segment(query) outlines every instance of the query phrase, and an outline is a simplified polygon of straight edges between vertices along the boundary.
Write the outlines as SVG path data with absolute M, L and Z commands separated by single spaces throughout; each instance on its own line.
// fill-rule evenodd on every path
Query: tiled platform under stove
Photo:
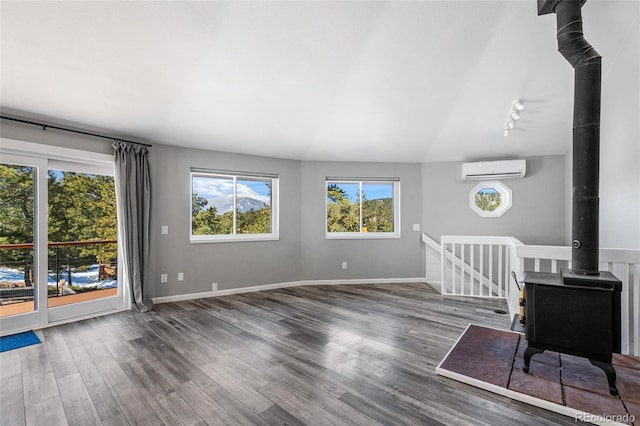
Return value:
M 526 346 L 524 336 L 519 333 L 470 325 L 437 369 L 439 374 L 459 380 L 536 405 L 569 415 L 577 416 L 581 412 L 616 420 L 621 423 L 640 425 L 640 358 L 615 354 L 613 362 L 617 375 L 618 396 L 610 396 L 605 373 L 586 359 L 548 351 L 533 356 L 528 374 L 522 371 L 524 350 Z

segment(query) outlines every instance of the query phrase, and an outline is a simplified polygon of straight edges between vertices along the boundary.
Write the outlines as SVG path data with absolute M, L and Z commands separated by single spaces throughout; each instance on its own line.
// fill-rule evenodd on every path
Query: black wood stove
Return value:
M 523 371 L 528 372 L 532 355 L 548 350 L 586 358 L 606 373 L 611 395 L 617 395 L 615 370 L 612 365 L 612 353 L 619 353 L 621 348 L 620 318 L 621 300 L 621 282 L 609 272 L 599 272 L 599 144 L 601 81 L 601 57 L 583 37 L 581 9 L 586 0 L 538 0 L 538 15 L 556 13 L 558 50 L 574 68 L 573 157 L 572 226 L 572 269 L 564 270 L 560 274 L 525 272 L 521 279 L 525 284 L 525 327 L 527 343 Z
M 594 365 L 602 369 L 606 374 L 611 395 L 617 395 L 615 370 L 612 365 L 612 353 L 620 353 L 621 345 L 620 333 L 621 321 L 621 282 L 609 272 L 602 272 L 596 277 L 585 278 L 566 272 L 562 274 L 531 272 L 524 272 L 522 280 L 525 284 L 525 309 L 527 346 L 524 356 L 524 371 L 529 372 L 531 356 L 548 350 L 586 358 Z

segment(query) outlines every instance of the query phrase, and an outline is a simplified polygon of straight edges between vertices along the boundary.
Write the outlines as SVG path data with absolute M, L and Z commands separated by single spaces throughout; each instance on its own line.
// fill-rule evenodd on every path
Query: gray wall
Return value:
M 424 248 L 420 241 L 421 233 L 412 230 L 412 224 L 421 224 L 423 231 L 438 240 L 441 234 L 495 235 L 512 235 L 529 244 L 565 244 L 565 156 L 528 158 L 528 177 L 503 181 L 513 190 L 514 206 L 501 218 L 481 218 L 468 208 L 468 192 L 476 183 L 460 181 L 460 163 L 402 164 L 327 162 L 304 162 L 191 149 L 155 144 L 151 150 L 152 182 L 152 206 L 151 272 L 154 297 L 209 291 L 214 281 L 222 289 L 304 280 L 399 278 L 413 278 L 424 276 Z M 189 206 L 190 188 L 189 173 L 191 167 L 273 173 L 280 175 L 280 241 L 189 244 Z M 326 176 L 361 177 L 399 177 L 401 181 L 401 239 L 325 240 L 325 180 Z M 3 123 L 1 137 L 107 153 L 112 153 L 111 142 L 25 125 Z M 169 282 L 160 284 L 160 273 L 168 274 Z M 169 226 L 169 235 L 160 235 L 162 225 Z M 179 271 L 185 274 L 183 283 L 176 280 Z M 343 261 L 348 262 L 348 270 L 340 269 Z
M 4 119 L 0 121 L 0 137 L 10 139 L 14 139 L 27 142 L 38 143 L 68 148 L 108 154 L 113 154 L 112 141 L 106 139 L 91 137 L 83 135 L 51 129 L 44 130 L 40 127 L 32 125 L 9 121 Z M 35 121 L 47 121 L 35 117 Z M 5 110 L 1 111 L 5 116 Z M 9 117 L 14 114 L 8 113 Z
M 603 72 L 600 141 L 600 248 L 617 248 L 640 249 L 640 60 L 640 24 L 637 20 L 617 52 L 600 52 L 603 56 Z M 572 154 L 571 147 L 566 156 L 567 183 L 566 192 L 566 227 L 567 241 L 571 241 Z M 640 4 L 629 4 L 624 6 L 639 14 Z
M 512 190 L 513 206 L 499 218 L 482 218 L 469 208 L 469 193 L 478 182 L 461 180 L 461 162 L 429 163 L 422 165 L 422 185 L 423 189 L 422 216 L 423 231 L 438 242 L 442 235 L 485 235 L 512 236 L 527 244 L 562 245 L 568 244 L 565 238 L 565 156 L 527 157 L 527 175 L 521 179 L 507 179 L 500 181 Z
M 155 156 L 155 165 L 152 178 L 153 190 L 152 240 L 152 276 L 156 284 L 155 296 L 211 291 L 211 284 L 216 282 L 219 290 L 242 287 L 300 280 L 301 275 L 300 264 L 301 241 L 300 236 L 300 194 L 300 162 L 295 161 L 156 145 L 153 149 Z M 275 241 L 210 243 L 194 244 L 189 243 L 190 205 L 190 167 L 242 171 L 261 172 L 280 175 L 279 189 L 280 241 Z M 169 226 L 169 235 L 160 235 L 162 225 Z M 168 274 L 168 283 L 159 283 L 162 272 Z M 184 282 L 177 282 L 178 272 L 185 273 Z
M 640 249 L 640 22 L 636 18 L 634 26 L 618 52 L 612 52 L 607 56 L 603 53 L 603 71 L 607 71 L 607 65 L 612 65 L 607 73 L 603 72 L 601 129 L 600 188 L 600 247 Z M 626 5 L 634 9 L 637 17 L 640 13 L 640 3 Z
M 419 224 L 422 194 L 421 181 L 421 166 L 416 164 L 361 163 L 343 162 L 302 162 L 302 169 L 302 244 L 302 278 L 306 280 L 340 279 L 395 278 L 412 278 L 424 276 L 424 257 L 420 232 L 412 231 L 412 224 Z M 401 223 L 401 239 L 372 239 L 326 240 L 325 235 L 325 207 L 326 193 L 325 180 L 328 176 L 351 177 L 400 177 Z M 344 260 L 349 264 L 346 270 L 341 269 L 341 265 Z

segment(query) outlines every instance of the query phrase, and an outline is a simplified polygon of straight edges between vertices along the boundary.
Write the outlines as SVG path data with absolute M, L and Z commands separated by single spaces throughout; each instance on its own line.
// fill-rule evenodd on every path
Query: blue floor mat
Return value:
M 0 352 L 3 352 L 27 346 L 35 344 L 41 343 L 40 339 L 37 336 L 33 331 L 29 331 L 16 334 L 0 337 Z

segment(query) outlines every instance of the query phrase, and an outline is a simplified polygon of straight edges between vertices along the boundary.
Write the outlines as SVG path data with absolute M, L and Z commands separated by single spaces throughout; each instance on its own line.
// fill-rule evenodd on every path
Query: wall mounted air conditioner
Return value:
M 484 162 L 462 163 L 462 180 L 488 180 L 495 179 L 518 178 L 524 177 L 526 173 L 526 160 L 507 160 L 503 161 L 492 161 Z

